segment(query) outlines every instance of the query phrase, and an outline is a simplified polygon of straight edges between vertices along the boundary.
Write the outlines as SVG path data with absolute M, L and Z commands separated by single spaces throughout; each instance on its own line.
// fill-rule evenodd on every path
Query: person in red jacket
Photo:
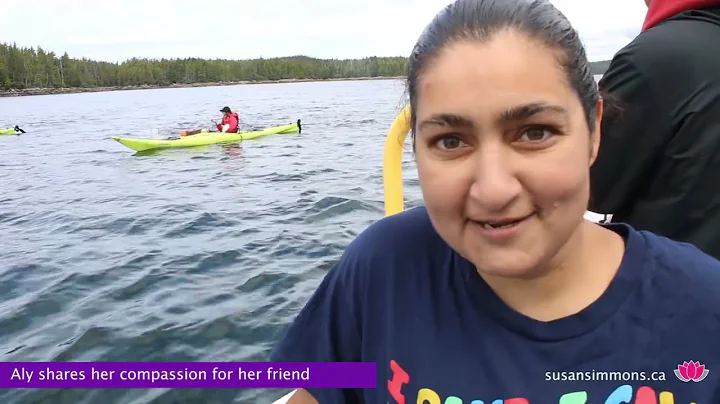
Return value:
M 224 108 L 220 110 L 223 114 L 222 122 L 219 124 L 215 122 L 218 130 L 222 132 L 226 132 L 233 133 L 238 131 L 239 127 L 239 117 L 237 113 L 231 111 L 229 107 L 225 106 Z
M 646 230 L 677 241 L 687 242 L 720 260 L 720 160 L 719 156 L 720 144 L 720 0 L 645 0 L 649 7 L 640 34 L 616 54 L 599 83 L 600 90 L 622 108 L 606 108 L 602 121 L 602 136 L 597 157 L 590 171 L 591 195 L 589 210 L 601 214 L 612 214 L 612 222 L 624 222 L 640 230 Z

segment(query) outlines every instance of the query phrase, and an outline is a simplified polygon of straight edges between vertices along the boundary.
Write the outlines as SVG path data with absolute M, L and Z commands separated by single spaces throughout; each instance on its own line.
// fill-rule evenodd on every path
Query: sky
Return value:
M 134 57 L 161 58 L 181 58 L 188 57 L 238 59 L 303 55 L 320 58 L 360 58 L 370 56 L 407 56 L 425 26 L 451 0 L 34 0 L 0 0 L 0 11 L 3 22 L 0 26 L 0 41 L 26 47 L 33 46 L 61 54 L 66 51 L 72 57 L 118 62 Z M 581 35 L 591 61 L 608 60 L 639 33 L 647 9 L 643 0 L 550 0 L 553 4 L 565 14 Z

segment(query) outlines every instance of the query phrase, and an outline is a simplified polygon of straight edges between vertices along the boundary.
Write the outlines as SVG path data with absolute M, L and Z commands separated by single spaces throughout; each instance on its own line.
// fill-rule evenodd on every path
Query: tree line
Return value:
M 19 47 L 14 44 L 0 43 L 0 90 L 36 88 L 85 88 L 138 86 L 142 85 L 159 86 L 182 84 L 303 79 L 314 80 L 371 77 L 393 77 L 406 75 L 407 57 L 368 57 L 360 59 L 318 59 L 305 56 L 298 56 L 263 59 L 239 60 L 186 58 L 182 59 L 156 59 L 134 58 L 117 63 L 71 58 L 66 52 L 61 56 L 38 47 Z

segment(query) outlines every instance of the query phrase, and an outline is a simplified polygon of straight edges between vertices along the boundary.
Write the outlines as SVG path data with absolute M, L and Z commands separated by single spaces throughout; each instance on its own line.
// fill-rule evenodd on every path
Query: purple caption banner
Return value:
M 344 362 L 281 363 L 263 362 L 0 362 L 0 388 L 177 388 L 228 388 L 232 389 L 249 388 L 375 388 L 377 383 L 376 372 L 376 363 Z

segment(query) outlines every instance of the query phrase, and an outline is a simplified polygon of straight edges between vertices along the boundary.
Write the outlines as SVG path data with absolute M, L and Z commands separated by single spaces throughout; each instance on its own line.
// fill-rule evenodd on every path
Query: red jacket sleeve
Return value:
M 238 130 L 239 126 L 239 119 L 237 114 L 231 114 L 230 117 L 229 122 L 231 131 L 235 132 Z

